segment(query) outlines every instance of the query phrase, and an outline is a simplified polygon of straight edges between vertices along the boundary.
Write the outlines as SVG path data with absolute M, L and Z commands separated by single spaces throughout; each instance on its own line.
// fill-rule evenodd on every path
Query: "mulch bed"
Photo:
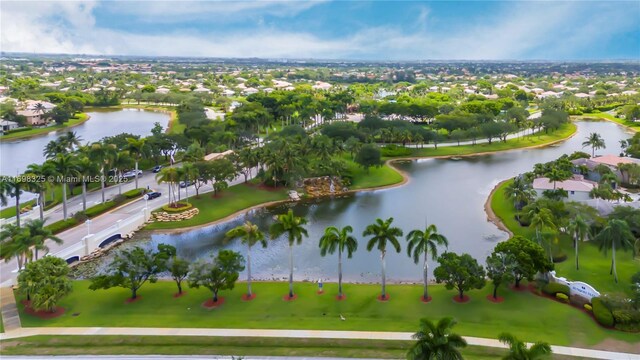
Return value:
M 520 284 L 520 287 L 515 287 L 514 285 L 510 285 L 509 288 L 514 291 L 521 292 L 528 291 L 530 290 L 529 286 L 526 286 L 522 284 Z
M 383 300 L 382 295 L 378 295 L 377 298 L 378 301 L 382 302 L 386 302 L 390 300 L 390 296 L 389 294 L 385 294 L 385 298 Z
M 213 299 L 209 299 L 201 304 L 203 308 L 208 309 L 213 309 L 219 307 L 224 304 L 225 300 L 225 298 L 223 297 L 218 297 L 218 298 L 217 302 L 214 302 Z
M 142 296 L 138 296 L 135 298 L 129 298 L 126 300 L 125 301 L 126 304 L 128 304 L 132 303 L 137 302 L 142 299 Z
M 178 298 L 183 296 L 187 294 L 187 293 L 188 292 L 184 291 L 180 293 L 176 293 L 172 296 L 175 298 Z
M 341 296 L 339 295 L 336 296 L 336 300 L 338 301 L 342 301 L 346 299 L 346 294 L 342 294 Z
M 244 301 L 250 301 L 256 298 L 256 294 L 254 293 L 252 293 L 250 297 L 248 294 L 243 294 L 241 298 L 243 302 Z
M 298 297 L 297 293 L 292 296 L 294 297 L 290 297 L 289 294 L 285 294 L 282 299 L 287 302 L 290 302 L 296 300 Z
M 504 301 L 504 297 L 498 296 L 496 297 L 498 298 L 494 298 L 492 294 L 488 294 L 486 297 L 490 302 L 497 303 L 502 303 Z
M 61 307 L 56 307 L 55 311 L 53 312 L 42 310 L 37 311 L 33 309 L 29 306 L 25 306 L 25 312 L 30 315 L 35 316 L 41 319 L 49 319 L 56 318 L 64 314 L 65 313 L 65 309 Z
M 425 300 L 424 296 L 421 296 L 420 298 L 421 302 L 426 303 L 427 303 L 431 301 L 432 301 L 432 297 L 430 296 L 428 296 Z
M 320 295 L 324 294 L 324 291 L 323 290 L 319 290 L 316 292 L 319 296 Z
M 466 303 L 470 301 L 472 299 L 469 296 L 465 295 L 464 294 L 462 299 L 460 299 L 459 295 L 457 295 L 452 298 L 453 300 L 454 301 L 458 303 Z

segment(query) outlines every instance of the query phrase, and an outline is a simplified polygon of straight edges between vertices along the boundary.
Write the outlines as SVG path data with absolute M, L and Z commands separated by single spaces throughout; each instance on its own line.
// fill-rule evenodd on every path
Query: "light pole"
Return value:
M 145 222 L 147 219 L 148 205 L 149 195 L 147 194 L 145 194 L 143 198 L 144 198 L 145 202 L 144 214 L 145 220 L 144 218 Z
M 89 236 L 91 232 L 90 229 L 90 228 L 92 221 L 91 219 L 87 219 L 85 222 L 85 224 L 87 227 L 87 236 Z

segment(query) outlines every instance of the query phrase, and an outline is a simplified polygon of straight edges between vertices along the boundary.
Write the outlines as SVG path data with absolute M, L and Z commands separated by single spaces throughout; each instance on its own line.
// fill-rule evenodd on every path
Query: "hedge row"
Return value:
M 136 198 L 137 197 L 142 195 L 146 192 L 145 189 L 134 189 L 121 194 L 128 199 Z
M 605 305 L 600 298 L 597 297 L 592 299 L 592 303 L 593 313 L 595 318 L 598 323 L 606 327 L 614 327 L 614 318 L 612 313 Z
M 182 212 L 187 210 L 193 207 L 194 206 L 190 203 L 178 203 L 179 207 L 170 207 L 170 205 L 166 205 L 162 207 L 162 210 L 167 212 L 174 213 Z
M 19 128 L 18 128 L 6 131 L 6 132 L 3 133 L 7 135 L 10 134 L 17 133 L 32 130 L 32 128 L 30 127 L 21 127 Z
M 567 297 L 570 295 L 570 291 L 569 286 L 559 283 L 551 282 L 542 287 L 542 291 L 546 294 L 554 296 L 559 293 L 566 295 Z
M 395 144 L 391 144 L 381 148 L 381 155 L 384 157 L 390 157 L 407 156 L 412 154 L 411 150 L 407 148 L 399 146 Z

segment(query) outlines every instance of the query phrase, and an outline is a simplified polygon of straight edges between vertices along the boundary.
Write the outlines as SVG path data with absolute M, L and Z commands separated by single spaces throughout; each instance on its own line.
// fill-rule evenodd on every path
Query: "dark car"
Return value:
M 161 193 L 159 192 L 149 192 L 151 193 L 147 193 L 148 199 L 149 200 L 160 197 L 161 195 Z
M 163 167 L 160 165 L 156 165 L 158 166 L 153 167 L 152 172 L 155 173 L 159 173 Z

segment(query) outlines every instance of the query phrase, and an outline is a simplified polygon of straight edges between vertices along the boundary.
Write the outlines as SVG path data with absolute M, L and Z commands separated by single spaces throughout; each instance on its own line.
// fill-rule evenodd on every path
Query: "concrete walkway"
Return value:
M 411 340 L 412 333 L 404 332 L 340 331 L 310 330 L 279 330 L 257 329 L 222 329 L 200 328 L 148 328 L 88 327 L 84 328 L 72 327 L 44 327 L 40 328 L 24 328 L 8 331 L 4 334 L 0 334 L 0 340 L 5 340 L 38 335 L 112 335 L 135 336 L 145 335 L 158 336 L 201 336 L 224 337 L 265 337 L 349 339 L 388 340 Z M 625 353 L 559 346 L 552 346 L 553 352 L 556 354 L 595 359 L 628 360 L 640 360 L 640 355 Z M 506 347 L 496 339 L 491 339 L 472 337 L 464 337 L 469 345 L 473 345 L 497 348 Z
M 5 332 L 9 332 L 18 331 L 21 329 L 21 324 L 17 307 L 15 301 L 15 299 L 12 288 L 2 287 L 4 288 L 0 288 L 0 309 Z

